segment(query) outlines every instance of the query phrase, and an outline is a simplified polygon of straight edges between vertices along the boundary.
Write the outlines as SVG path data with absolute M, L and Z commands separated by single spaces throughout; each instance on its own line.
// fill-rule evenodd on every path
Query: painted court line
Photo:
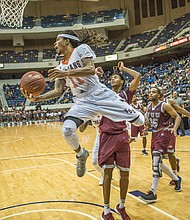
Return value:
M 179 220 L 179 219 L 172 215 L 154 206 L 150 204 L 148 204 L 146 205 L 153 209 L 172 219 L 175 220 Z M 133 198 L 134 199 L 135 199 L 144 204 L 146 204 L 145 202 L 138 198 L 134 196 L 129 193 L 127 193 L 127 195 Z M 63 161 L 68 164 L 74 167 L 75 167 L 75 165 L 65 160 L 62 160 L 58 158 L 54 158 L 55 160 L 59 160 Z M 87 172 L 88 175 L 92 176 L 92 177 L 97 179 L 99 180 L 101 179 L 92 174 Z M 113 185 L 111 185 L 112 187 L 118 190 L 119 190 L 119 188 Z
M 33 157 L 31 158 L 46 156 L 59 155 L 74 154 L 74 152 L 72 151 L 68 152 L 60 152 L 50 153 L 38 154 L 26 155 L 16 156 L 10 157 L 6 157 L 0 158 L 0 161 L 9 160 L 25 159 L 29 158 Z
M 24 139 L 23 137 L 19 137 L 15 140 L 3 141 L 1 141 L 1 143 L 6 144 L 7 143 L 20 141 Z
M 33 169 L 41 167 L 56 165 L 61 164 L 64 162 L 67 164 L 72 165 L 70 166 L 75 167 L 75 165 L 65 160 L 57 158 L 47 158 L 53 160 L 61 161 L 62 162 L 52 164 L 48 164 L 39 166 L 35 166 L 23 168 L 10 170 L 7 170 L 0 172 L 1 173 L 11 172 L 25 170 L 29 169 Z M 175 220 L 179 220 L 179 219 L 164 211 L 150 204 L 148 204 L 146 205 L 153 209 L 172 219 Z M 127 195 L 134 199 L 135 199 L 144 204 L 146 204 L 146 203 L 137 197 L 134 196 L 129 193 Z M 87 171 L 87 175 L 88 175 L 96 179 L 100 180 L 100 178 L 99 178 L 93 174 L 92 174 L 88 172 Z M 18 212 L 17 214 L 9 216 L 7 216 L 0 219 L 5 219 L 9 217 L 12 217 L 16 215 L 20 215 Z M 114 189 L 119 190 L 119 188 L 113 185 L 111 185 Z M 36 210 L 32 210 L 34 211 L 23 212 L 23 213 L 36 212 Z M 14 159 L 22 159 L 17 157 L 17 158 Z
M 33 166 L 29 167 L 14 169 L 8 170 L 0 171 L 0 175 L 2 173 L 7 173 L 11 172 L 20 171 L 26 170 L 39 168 L 43 167 L 54 166 L 59 164 L 63 164 L 64 161 L 62 162 L 50 164 L 44 164 L 46 165 Z
M 0 127 L 1 129 L 8 130 L 6 128 L 2 127 Z
M 1 218 L 1 220 L 6 219 L 13 217 L 27 214 L 32 213 L 36 213 L 41 212 L 39 213 L 46 212 L 65 212 L 78 214 L 83 216 L 87 217 L 92 220 L 98 220 L 98 219 L 88 214 L 81 212 L 73 210 L 56 209 L 43 209 L 45 210 L 41 209 L 43 210 L 34 210 L 28 211 L 17 213 L 7 216 Z

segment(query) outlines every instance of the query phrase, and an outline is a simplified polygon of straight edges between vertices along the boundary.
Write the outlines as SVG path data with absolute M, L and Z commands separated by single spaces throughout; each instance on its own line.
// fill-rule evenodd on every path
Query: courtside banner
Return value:
M 188 37 L 186 37 L 179 40 L 177 40 L 173 42 L 167 43 L 158 47 L 154 48 L 154 52 L 158 52 L 172 47 L 175 46 L 186 43 L 190 41 L 190 36 Z

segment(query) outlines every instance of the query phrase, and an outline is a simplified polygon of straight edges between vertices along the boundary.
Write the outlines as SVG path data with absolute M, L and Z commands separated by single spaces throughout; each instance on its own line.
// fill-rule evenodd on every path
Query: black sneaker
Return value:
M 143 149 L 142 151 L 142 155 L 147 156 L 148 156 L 148 151 L 147 153 L 146 149 Z
M 147 195 L 143 195 L 139 197 L 144 201 L 148 203 L 152 203 L 157 202 L 157 194 L 154 195 L 153 191 L 150 190 L 148 194 Z
M 182 178 L 179 176 L 178 175 L 179 180 L 175 181 L 175 188 L 174 188 L 176 192 L 180 192 L 182 189 Z

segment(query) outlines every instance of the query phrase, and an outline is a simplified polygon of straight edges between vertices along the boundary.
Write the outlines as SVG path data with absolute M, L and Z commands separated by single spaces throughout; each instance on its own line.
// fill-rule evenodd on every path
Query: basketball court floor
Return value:
M 62 123 L 48 123 L 43 124 L 23 126 L 7 127 L 0 128 L 0 219 L 23 220 L 97 220 L 101 219 L 101 215 L 103 208 L 102 188 L 98 184 L 100 176 L 91 163 L 91 153 L 87 163 L 87 172 L 84 177 L 80 178 L 76 177 L 75 167 L 76 159 L 74 153 L 64 140 L 61 131 Z M 151 159 L 150 152 L 148 157 L 141 155 L 141 137 L 131 144 L 131 167 L 129 192 L 127 198 L 127 211 L 132 219 L 137 220 L 162 220 L 177 219 L 186 220 L 190 219 L 190 167 L 189 163 L 190 159 L 190 136 L 177 137 L 176 156 L 181 157 L 181 169 L 179 174 L 183 177 L 183 188 L 182 192 L 175 192 L 173 187 L 168 185 L 170 179 L 164 175 L 160 181 L 157 193 L 158 197 L 158 202 L 150 205 L 146 204 L 138 198 L 139 193 L 143 192 L 145 193 L 150 189 L 152 176 L 151 167 Z M 95 129 L 90 125 L 83 134 L 79 134 L 80 144 L 91 152 L 95 136 Z M 113 211 L 119 200 L 118 174 L 116 169 L 112 182 L 111 195 L 111 207 L 116 220 L 121 218 Z M 151 132 L 148 137 L 148 148 L 149 150 Z

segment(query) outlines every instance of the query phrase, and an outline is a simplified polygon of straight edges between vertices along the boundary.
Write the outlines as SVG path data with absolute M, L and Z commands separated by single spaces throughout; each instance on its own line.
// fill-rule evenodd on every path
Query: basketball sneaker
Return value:
M 174 188 L 176 192 L 180 192 L 182 189 L 182 178 L 179 176 L 178 175 L 179 180 L 175 181 L 175 188 Z
M 122 220 L 130 220 L 131 219 L 127 213 L 126 214 L 125 207 L 121 209 L 119 208 L 119 204 L 118 204 L 115 209 L 115 210 L 117 213 L 118 214 L 119 214 Z
M 148 203 L 153 203 L 157 201 L 157 194 L 154 194 L 153 191 L 150 190 L 148 194 L 147 195 L 143 195 L 139 197 L 144 201 Z
M 80 157 L 76 156 L 77 160 L 76 170 L 78 178 L 79 177 L 85 176 L 84 175 L 86 171 L 86 161 L 89 155 L 89 152 L 87 150 L 83 149 L 83 155 Z
M 147 156 L 148 156 L 148 151 L 147 153 L 146 149 L 143 149 L 142 151 L 142 155 Z
M 101 220 L 114 220 L 114 216 L 113 218 L 112 213 L 109 213 L 106 215 L 105 216 L 103 211 L 102 215 Z
M 178 173 L 180 171 L 180 167 L 179 162 L 180 164 L 180 158 L 176 157 L 176 159 L 177 171 Z

